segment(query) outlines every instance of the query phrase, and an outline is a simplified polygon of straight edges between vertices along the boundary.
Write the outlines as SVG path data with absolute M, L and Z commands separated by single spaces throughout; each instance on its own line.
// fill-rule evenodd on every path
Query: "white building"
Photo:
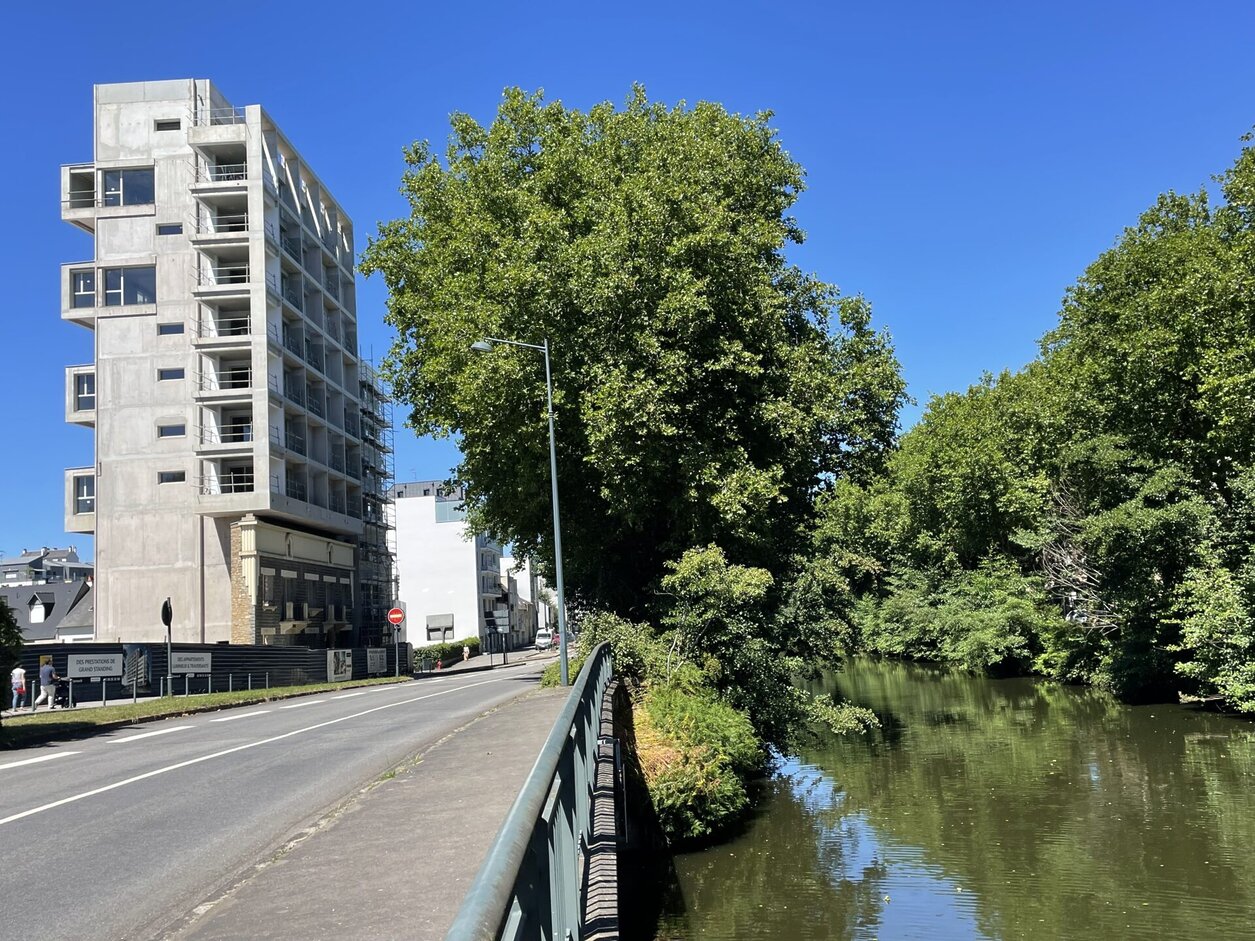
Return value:
M 388 434 L 373 376 L 358 357 L 352 221 L 259 104 L 236 109 L 207 80 L 186 80 L 95 86 L 93 161 L 61 168 L 62 217 L 92 237 L 84 260 L 61 266 L 62 318 L 94 331 L 94 361 L 66 369 L 66 421 L 94 428 L 95 464 L 65 471 L 66 531 L 95 533 L 95 634 L 101 640 L 149 641 L 165 638 L 158 612 L 165 596 L 173 599 L 175 641 L 343 645 L 384 624 L 372 588 L 381 572 L 360 572 L 359 559 L 380 560 L 373 543 L 386 545 Z
M 464 495 L 460 488 L 447 488 L 442 481 L 417 481 L 397 484 L 391 491 L 395 506 L 399 598 L 406 610 L 410 641 L 418 645 L 479 635 L 487 650 L 490 620 L 495 629 L 499 612 L 506 615 L 510 629 L 504 640 L 511 649 L 531 642 L 535 619 L 530 597 L 534 597 L 530 575 L 524 575 L 527 586 L 519 586 L 516 575 L 506 570 L 501 545 L 483 535 L 468 533 L 462 501 Z

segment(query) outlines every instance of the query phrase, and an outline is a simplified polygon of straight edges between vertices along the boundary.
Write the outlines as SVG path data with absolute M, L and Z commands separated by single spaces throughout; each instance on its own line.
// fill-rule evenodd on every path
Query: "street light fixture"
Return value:
M 544 356 L 546 374 L 553 519 L 559 636 L 560 680 L 563 686 L 569 686 L 568 653 L 559 510 L 552 386 L 549 348 L 547 338 L 539 345 L 504 339 L 487 337 L 473 343 L 471 349 L 478 352 L 489 352 L 497 343 L 541 351 Z

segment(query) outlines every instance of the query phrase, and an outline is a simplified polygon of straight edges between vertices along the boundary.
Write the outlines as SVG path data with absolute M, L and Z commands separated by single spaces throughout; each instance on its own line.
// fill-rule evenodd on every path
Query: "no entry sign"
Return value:
M 402 624 L 405 618 L 405 614 L 404 610 L 398 607 L 393 607 L 388 611 L 387 616 L 388 621 L 393 625 L 398 625 Z

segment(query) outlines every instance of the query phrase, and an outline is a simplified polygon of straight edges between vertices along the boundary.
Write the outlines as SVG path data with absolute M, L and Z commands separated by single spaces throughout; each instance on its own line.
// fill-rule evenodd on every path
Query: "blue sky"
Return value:
M 0 113 L 0 170 L 8 188 L 0 236 L 10 287 L 0 319 L 0 432 L 6 445 L 0 467 L 0 551 L 75 543 L 90 557 L 90 539 L 63 533 L 63 468 L 91 462 L 91 431 L 64 425 L 63 367 L 91 360 L 90 334 L 59 319 L 58 265 L 91 256 L 88 237 L 59 220 L 58 167 L 91 158 L 91 84 L 200 76 L 214 80 L 235 104 L 262 103 L 353 216 L 360 247 L 377 222 L 404 213 L 398 190 L 404 144 L 419 138 L 443 144 L 452 110 L 490 121 L 504 86 L 519 85 L 576 107 L 624 99 L 635 80 L 659 101 L 714 100 L 739 113 L 771 108 L 785 148 L 808 170 L 808 186 L 795 211 L 809 238 L 791 257 L 805 268 L 872 302 L 877 322 L 891 330 L 911 393 L 923 404 L 931 394 L 964 388 L 984 371 L 1019 367 L 1035 355 L 1037 338 L 1053 324 L 1064 289 L 1162 190 L 1196 190 L 1233 161 L 1255 117 L 1255 4 L 1248 2 L 856 3 L 390 4 L 364 3 L 114 4 L 67 2 L 16 5 L 5 11 L 7 47 L 0 74 L 9 97 Z M 458 457 L 451 443 L 419 440 L 398 429 L 397 477 L 443 477 Z M 380 357 L 390 344 L 381 283 L 358 279 L 361 349 Z

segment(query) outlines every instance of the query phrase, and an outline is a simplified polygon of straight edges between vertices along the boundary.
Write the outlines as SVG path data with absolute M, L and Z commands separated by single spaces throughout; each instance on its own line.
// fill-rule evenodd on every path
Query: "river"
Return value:
M 1123 941 L 1127 939 L 1255 938 L 1255 725 L 1174 705 L 1128 707 L 1097 691 L 1026 679 L 988 679 L 937 667 L 857 659 L 812 685 L 815 692 L 833 692 L 876 711 L 884 728 L 867 738 L 829 736 L 780 762 L 744 832 L 717 847 L 676 857 L 674 882 L 657 933 L 658 939 L 866 939 Z

